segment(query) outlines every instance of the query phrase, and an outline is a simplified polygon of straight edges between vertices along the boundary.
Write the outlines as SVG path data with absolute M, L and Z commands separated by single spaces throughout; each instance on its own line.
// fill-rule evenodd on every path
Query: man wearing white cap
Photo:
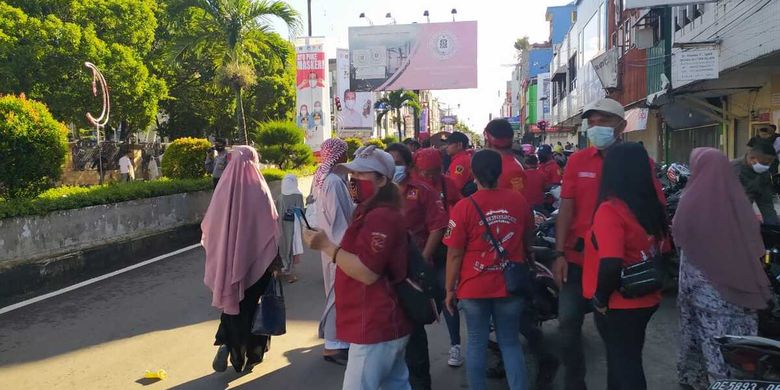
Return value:
M 556 281 L 561 287 L 559 299 L 559 329 L 562 351 L 561 357 L 565 367 L 564 386 L 566 390 L 585 390 L 585 363 L 581 338 L 581 330 L 584 317 L 590 308 L 590 304 L 582 295 L 582 266 L 584 259 L 584 241 L 597 205 L 603 160 L 610 147 L 619 142 L 626 125 L 624 108 L 620 103 L 612 99 L 606 98 L 586 106 L 581 117 L 587 120 L 587 135 L 591 146 L 572 155 L 565 169 L 561 194 L 561 204 L 557 221 L 557 241 L 556 245 L 557 259 L 553 266 L 553 271 Z

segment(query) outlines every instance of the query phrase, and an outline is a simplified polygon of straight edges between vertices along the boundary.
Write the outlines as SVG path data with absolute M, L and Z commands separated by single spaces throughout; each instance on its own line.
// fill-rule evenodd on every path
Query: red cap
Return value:
M 416 152 L 414 158 L 414 164 L 416 168 L 422 170 L 442 168 L 442 158 L 441 153 L 437 149 L 431 148 L 424 148 L 426 149 L 421 149 Z

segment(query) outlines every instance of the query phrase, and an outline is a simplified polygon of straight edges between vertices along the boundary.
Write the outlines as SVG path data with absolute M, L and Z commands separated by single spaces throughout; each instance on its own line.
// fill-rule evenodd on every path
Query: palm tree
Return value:
M 381 127 L 381 122 L 384 117 L 390 110 L 394 110 L 395 114 L 395 120 L 398 132 L 399 140 L 403 140 L 403 136 L 401 126 L 401 109 L 404 107 L 410 107 L 414 109 L 415 117 L 420 109 L 419 98 L 414 92 L 401 89 L 401 90 L 392 91 L 384 97 L 380 99 L 376 102 L 375 107 L 382 108 L 378 113 L 377 118 L 377 124 Z
M 236 122 L 239 133 L 243 133 L 245 143 L 248 143 L 248 138 L 242 100 L 242 93 L 245 88 L 254 84 L 256 77 L 254 69 L 251 65 L 252 59 L 245 51 L 246 45 L 264 46 L 274 53 L 282 53 L 282 49 L 276 47 L 268 37 L 271 32 L 270 19 L 275 17 L 285 22 L 291 34 L 297 34 L 302 27 L 298 12 L 285 2 L 274 0 L 184 0 L 178 11 L 193 10 L 200 11 L 195 20 L 197 34 L 186 38 L 177 45 L 175 54 L 176 58 L 186 51 L 198 51 L 205 48 L 222 54 L 217 61 L 219 68 L 217 79 L 219 84 L 232 89 L 236 99 Z

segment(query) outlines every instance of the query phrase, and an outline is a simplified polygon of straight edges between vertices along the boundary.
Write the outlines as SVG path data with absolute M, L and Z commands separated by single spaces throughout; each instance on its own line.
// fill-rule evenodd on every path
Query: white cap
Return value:
M 359 148 L 354 155 L 355 159 L 348 163 L 338 164 L 334 170 L 337 174 L 345 171 L 358 172 L 377 172 L 389 178 L 394 177 L 395 165 L 393 157 L 388 153 L 380 149 L 377 149 L 375 145 L 370 145 Z
M 625 112 L 624 107 L 620 103 L 615 100 L 608 98 L 604 98 L 600 100 L 590 104 L 585 107 L 583 112 L 581 116 L 583 118 L 587 118 L 591 112 L 595 111 L 602 112 L 620 117 L 621 119 L 625 119 Z

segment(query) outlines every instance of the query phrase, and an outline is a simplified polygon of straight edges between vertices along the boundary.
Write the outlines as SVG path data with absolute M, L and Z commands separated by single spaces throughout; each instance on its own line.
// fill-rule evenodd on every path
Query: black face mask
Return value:
M 225 146 L 216 146 L 215 149 L 220 152 L 225 150 Z

